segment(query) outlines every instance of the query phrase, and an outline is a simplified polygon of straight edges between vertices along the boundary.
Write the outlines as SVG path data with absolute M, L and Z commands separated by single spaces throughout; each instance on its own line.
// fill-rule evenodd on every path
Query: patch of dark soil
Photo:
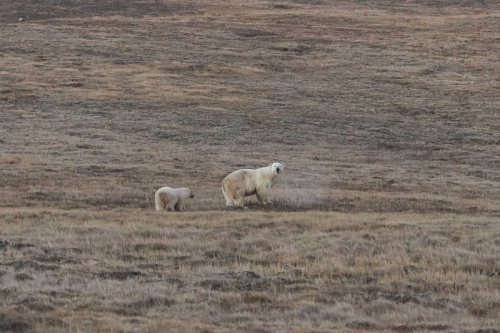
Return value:
M 6 265 L 13 266 L 16 271 L 29 268 L 39 271 L 44 271 L 55 270 L 59 269 L 59 266 L 53 265 L 46 265 L 40 264 L 36 262 L 28 260 L 24 260 L 26 261 L 14 261 Z
M 256 227 L 261 228 L 272 228 L 281 224 L 277 222 L 261 222 L 257 224 L 256 223 Z
M 145 264 L 138 263 L 137 266 L 137 268 L 144 270 L 151 270 L 158 271 L 173 268 L 171 267 L 173 266 L 169 265 L 154 263 L 143 263 Z
M 140 172 L 137 168 L 133 168 L 121 167 L 123 168 L 115 167 L 108 167 L 96 165 L 91 165 L 89 166 L 81 166 L 76 168 L 76 172 L 80 175 L 96 176 L 100 176 L 100 177 L 113 175 L 120 174 L 136 174 Z
M 172 250 L 172 246 L 166 244 L 160 243 L 146 243 L 142 244 L 137 244 L 133 246 L 134 251 L 165 251 L 167 252 Z
M 374 330 L 377 328 L 375 324 L 371 322 L 367 321 L 361 321 L 355 320 L 357 321 L 352 321 L 346 324 L 347 327 L 352 329 L 359 330 Z
M 428 304 L 431 300 L 431 293 L 419 293 L 411 292 L 413 293 L 403 292 L 398 292 L 379 290 L 375 290 L 368 291 L 368 299 L 373 300 L 378 298 L 382 298 L 396 303 L 403 303 Z
M 268 289 L 272 283 L 272 280 L 268 278 L 262 277 L 256 273 L 251 271 L 245 271 L 241 272 L 231 272 L 223 275 L 217 279 L 207 279 L 200 282 L 199 285 L 203 287 L 211 290 L 228 291 L 241 291 L 243 290 L 248 291 L 252 290 L 257 291 Z
M 419 273 L 423 271 L 423 269 L 418 267 L 414 265 L 407 265 L 402 267 L 403 271 L 406 274 L 410 274 Z
M 480 1 L 474 0 L 444 0 L 440 1 L 428 0 L 416 0 L 415 2 L 426 6 L 442 8 L 443 7 L 486 7 L 493 4 L 495 0 L 484 0 Z
M 41 294 L 44 294 L 49 296 L 53 298 L 62 299 L 73 299 L 81 295 L 83 293 L 80 291 L 76 290 L 72 290 L 56 291 L 53 290 L 49 291 L 42 291 Z
M 61 85 L 65 87 L 80 88 L 84 86 L 84 84 L 83 83 L 77 82 L 74 82 L 70 83 Z
M 48 191 L 37 191 L 28 193 L 22 195 L 22 199 L 26 206 L 38 206 L 41 204 L 49 204 L 60 203 L 64 202 L 63 197 L 66 195 L 62 192 Z
M 250 279 L 261 279 L 261 276 L 254 272 L 250 271 L 245 271 L 241 272 L 233 272 L 229 273 L 229 275 L 237 278 Z
M 145 280 L 144 283 L 151 283 L 162 282 L 173 285 L 178 286 L 176 287 L 180 288 L 186 285 L 185 284 L 182 280 L 178 279 L 180 278 L 171 277 L 167 277 L 165 278 L 161 277 L 157 279 L 147 280 Z
M 499 329 L 491 328 L 486 328 L 482 329 L 479 329 L 474 332 L 475 333 L 500 333 L 500 330 Z
M 75 254 L 82 254 L 84 251 L 82 249 L 78 248 L 61 248 L 60 251 L 65 252 L 65 251 L 74 253 Z
M 135 256 L 126 254 L 124 255 L 119 256 L 119 259 L 125 262 L 128 262 L 141 261 L 145 260 L 145 257 L 139 256 Z
M 16 22 L 19 16 L 27 20 L 34 20 L 69 17 L 104 16 L 129 16 L 133 17 L 154 16 L 181 15 L 195 14 L 199 11 L 194 3 L 177 2 L 173 1 L 164 2 L 160 2 L 153 0 L 149 0 L 139 2 L 131 1 L 112 0 L 108 1 L 92 0 L 83 2 L 74 0 L 58 1 L 58 5 L 54 5 L 52 1 L 25 0 L 9 2 L 2 6 L 3 12 L 0 17 L 4 21 Z
M 275 4 L 277 5 L 273 5 L 272 8 L 277 9 L 289 9 L 293 8 L 292 6 L 284 4 Z
M 131 278 L 138 277 L 143 275 L 141 272 L 137 271 L 119 271 L 115 272 L 102 272 L 95 274 L 100 278 L 104 279 L 117 280 L 125 280 Z
M 0 297 L 5 298 L 10 297 L 10 296 L 18 293 L 17 288 L 2 288 L 4 289 L 0 289 Z
M 62 196 L 62 193 L 58 193 L 39 191 L 35 191 L 37 192 L 32 192 L 25 195 L 25 199 L 28 200 L 38 201 L 43 200 L 48 200 L 52 201 L 57 200 Z
M 426 302 L 429 302 L 430 298 L 430 294 L 417 294 L 413 295 L 413 294 L 398 293 L 394 293 L 392 294 L 388 294 L 384 295 L 384 298 L 391 301 L 398 303 L 409 303 L 409 302 L 413 303 L 418 304 Z
M 16 280 L 21 281 L 29 280 L 33 280 L 33 277 L 31 275 L 24 273 L 19 273 L 14 276 Z
M 279 262 L 274 260 L 273 261 L 269 260 L 255 260 L 245 259 L 245 262 L 247 262 L 253 265 L 259 266 L 268 267 L 272 265 L 276 265 L 280 263 Z
M 373 273 L 360 273 L 344 272 L 340 272 L 335 274 L 331 276 L 345 284 L 352 285 L 356 285 L 360 283 L 363 284 L 376 284 L 379 279 L 379 275 L 381 274 Z
M 15 243 L 11 244 L 11 247 L 17 249 L 30 248 L 35 247 L 35 245 L 30 243 Z
M 396 332 L 405 333 L 413 332 L 418 331 L 416 332 L 425 331 L 442 331 L 449 330 L 451 326 L 439 324 L 421 324 L 419 325 L 401 325 L 392 327 L 392 330 Z
M 174 299 L 172 299 L 164 297 L 150 297 L 145 299 L 130 303 L 128 306 L 134 308 L 145 308 L 147 309 L 155 307 L 169 307 L 177 303 Z
M 16 303 L 18 305 L 22 305 L 34 311 L 39 312 L 45 312 L 52 311 L 55 309 L 52 305 L 44 303 L 40 300 L 30 297 L 31 298 L 26 298 L 21 300 Z
M 40 262 L 47 263 L 67 264 L 76 264 L 80 263 L 79 261 L 69 258 L 61 256 L 39 256 L 35 258 L 35 259 Z
M 266 293 L 258 292 L 246 292 L 243 296 L 243 301 L 246 303 L 272 303 L 272 298 L 267 295 Z
M 298 293 L 306 291 L 314 291 L 319 289 L 312 285 L 310 281 L 303 279 L 278 278 L 272 281 L 273 284 L 277 290 L 282 290 L 289 293 Z
M 479 304 L 471 303 L 467 306 L 470 313 L 476 317 L 484 318 L 489 317 L 494 317 L 500 313 L 500 302 L 496 302 L 494 301 L 489 304 Z
M 231 286 L 231 282 L 226 279 L 206 279 L 200 282 L 199 281 L 199 285 L 204 288 L 211 290 L 226 291 L 232 290 Z
M 234 29 L 233 32 L 238 36 L 247 38 L 262 37 L 274 36 L 275 34 L 264 30 L 254 29 L 244 28 L 240 28 L 242 29 Z
M 0 240 L 0 250 L 4 250 L 11 244 L 7 241 Z
M 149 297 L 144 299 L 129 303 L 116 303 L 111 306 L 111 311 L 119 315 L 134 316 L 142 315 L 150 309 L 155 308 L 162 308 L 169 307 L 175 304 L 175 300 L 169 298 L 161 297 Z
M 11 333 L 20 332 L 32 332 L 31 324 L 20 318 L 19 316 L 5 313 L 0 313 L 0 332 L 13 332 Z
M 218 262 L 222 261 L 227 263 L 240 262 L 248 262 L 248 259 L 240 255 L 223 251 L 215 250 L 211 250 L 213 251 L 206 251 L 204 254 L 205 257 L 210 259 L 214 259 L 218 261 Z

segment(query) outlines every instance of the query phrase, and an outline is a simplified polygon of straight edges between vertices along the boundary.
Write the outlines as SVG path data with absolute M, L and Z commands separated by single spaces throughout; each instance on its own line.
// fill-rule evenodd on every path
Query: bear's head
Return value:
M 272 164 L 271 163 L 271 168 L 275 175 L 281 174 L 284 170 L 284 164 L 276 162 Z
M 194 198 L 195 196 L 195 195 L 192 190 L 189 190 L 189 198 Z

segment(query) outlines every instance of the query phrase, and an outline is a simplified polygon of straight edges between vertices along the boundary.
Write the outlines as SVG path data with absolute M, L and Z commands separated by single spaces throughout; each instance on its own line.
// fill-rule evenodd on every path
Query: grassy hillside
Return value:
M 495 1 L 301 1 L 169 1 L 91 0 L 25 1 L 0 2 L 0 331 L 68 332 L 164 332 L 230 332 L 433 331 L 496 332 L 500 326 L 500 145 L 499 53 L 500 8 Z M 262 207 L 249 197 L 249 211 L 226 210 L 219 184 L 226 174 L 238 168 L 263 166 L 275 161 L 283 161 L 287 166 L 272 190 L 273 206 Z M 191 188 L 196 194 L 186 213 L 155 214 L 153 192 L 163 185 Z

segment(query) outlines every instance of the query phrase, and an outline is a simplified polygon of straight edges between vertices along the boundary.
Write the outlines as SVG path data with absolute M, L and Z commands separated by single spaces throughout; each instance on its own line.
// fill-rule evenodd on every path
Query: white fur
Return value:
M 227 206 L 243 207 L 243 200 L 245 196 L 256 195 L 259 202 L 266 204 L 272 203 L 268 197 L 268 192 L 273 182 L 277 176 L 283 172 L 284 168 L 284 164 L 280 163 L 274 163 L 268 166 L 256 169 L 243 169 L 237 170 L 226 176 L 222 183 L 222 191 L 226 201 Z
M 166 187 L 162 187 L 155 192 L 155 203 L 156 211 L 160 211 L 164 210 L 171 211 L 184 211 L 184 200 L 188 198 L 192 198 L 195 196 L 189 188 L 173 188 L 164 186 Z

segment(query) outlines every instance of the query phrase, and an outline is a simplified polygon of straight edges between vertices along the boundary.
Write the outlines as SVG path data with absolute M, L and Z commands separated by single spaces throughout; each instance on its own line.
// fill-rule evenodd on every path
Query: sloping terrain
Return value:
M 0 2 L 0 331 L 131 331 L 258 332 L 393 331 L 397 332 L 436 331 L 494 332 L 500 325 L 500 122 L 499 55 L 500 7 L 496 1 L 449 0 L 445 1 L 355 1 L 299 0 L 277 1 L 59 0 L 55 1 L 27 0 Z M 275 161 L 285 162 L 285 171 L 272 188 L 273 206 L 261 207 L 250 197 L 248 211 L 225 210 L 220 185 L 225 175 L 237 168 L 263 166 Z M 160 186 L 190 187 L 196 194 L 186 214 L 158 215 L 153 210 L 153 192 Z

